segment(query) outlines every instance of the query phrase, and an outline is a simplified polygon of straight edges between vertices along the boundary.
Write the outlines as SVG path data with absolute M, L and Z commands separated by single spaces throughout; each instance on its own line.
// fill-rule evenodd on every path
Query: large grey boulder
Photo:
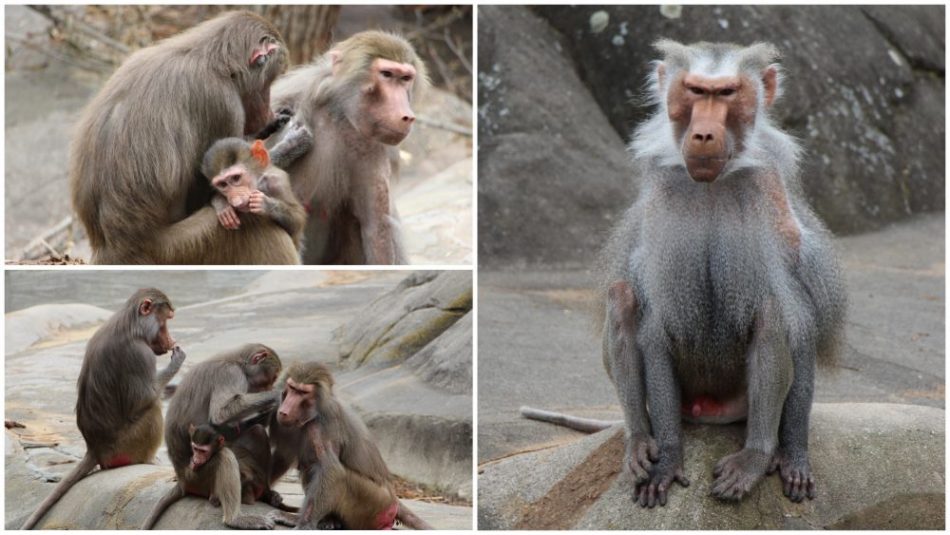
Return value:
M 787 76 L 784 94 L 776 109 L 780 122 L 802 141 L 807 151 L 803 169 L 803 187 L 816 210 L 833 231 L 851 233 L 876 228 L 914 213 L 944 209 L 945 69 L 944 6 L 683 6 L 677 9 L 643 6 L 570 6 L 538 7 L 534 11 L 564 36 L 578 72 L 618 134 L 628 140 L 632 128 L 644 118 L 649 110 L 630 101 L 640 93 L 651 61 L 657 58 L 651 44 L 661 36 L 683 41 L 774 42 L 784 54 L 781 63 Z
M 414 480 L 437 489 L 443 493 L 469 499 L 472 495 L 471 465 L 473 438 L 472 409 L 473 299 L 472 272 L 464 271 L 416 272 L 406 277 L 392 289 L 371 302 L 333 333 L 343 370 L 337 378 L 350 403 L 360 412 L 377 441 L 390 469 L 397 474 L 412 474 Z
M 150 465 L 135 465 L 116 469 L 97 472 L 77 483 L 37 525 L 37 529 L 139 529 L 154 506 L 174 485 L 174 471 L 169 467 Z M 195 497 L 186 497 L 171 505 L 160 518 L 154 529 L 227 529 L 223 523 L 221 507 L 212 506 L 208 500 Z M 8 502 L 15 495 L 21 505 L 15 505 L 11 515 L 10 505 L 5 520 L 6 529 L 17 529 L 33 510 L 24 504 L 37 504 L 44 496 L 38 496 L 36 485 L 29 485 L 29 475 L 22 460 L 6 461 L 6 488 Z M 417 514 L 439 529 L 469 529 L 471 522 L 470 508 L 403 501 Z M 275 509 L 260 503 L 242 506 L 242 512 L 264 515 Z M 284 493 L 288 504 L 300 506 L 302 495 Z M 25 491 L 30 496 L 27 500 L 21 492 Z
M 587 258 L 600 247 L 598 238 L 634 196 L 624 144 L 575 72 L 566 41 L 524 6 L 479 6 L 478 92 L 479 166 L 478 195 L 479 262 L 483 265 L 537 262 L 555 264 Z
M 471 392 L 471 344 L 459 340 L 459 333 L 465 334 L 465 329 L 450 330 L 452 326 L 469 314 L 472 308 L 472 273 L 468 271 L 448 271 L 444 272 L 416 272 L 405 278 L 397 287 L 376 299 L 334 332 L 334 340 L 338 343 L 341 364 L 349 369 L 371 364 L 382 365 L 402 362 L 413 356 L 413 367 L 429 380 L 437 382 L 450 390 Z M 448 339 L 437 342 L 444 334 Z M 435 359 L 430 365 L 422 362 Z M 419 355 L 430 344 L 435 344 Z
M 739 504 L 722 502 L 710 496 L 714 462 L 742 446 L 743 426 L 718 426 L 684 425 L 685 470 L 692 483 L 688 488 L 674 486 L 667 506 L 644 510 L 633 503 L 628 485 L 617 477 L 623 452 L 622 432 L 615 428 L 584 438 L 569 445 L 510 457 L 483 467 L 479 477 L 479 529 L 845 529 L 945 529 L 945 412 L 941 408 L 875 403 L 815 404 L 811 424 L 811 461 L 818 485 L 817 499 L 796 505 L 783 497 L 778 476 L 770 476 Z

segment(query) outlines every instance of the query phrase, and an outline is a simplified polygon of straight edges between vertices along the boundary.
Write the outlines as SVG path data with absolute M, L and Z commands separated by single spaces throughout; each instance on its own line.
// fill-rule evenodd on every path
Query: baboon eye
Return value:
M 735 93 L 735 89 L 729 88 L 725 89 L 724 89 L 719 92 L 720 96 L 729 96 L 734 94 Z
M 381 75 L 385 78 L 391 78 L 393 75 L 392 71 L 384 70 L 382 72 L 381 70 Z
M 241 175 L 239 174 L 233 174 L 235 175 L 230 175 L 228 178 L 229 183 L 232 184 L 237 184 L 241 177 Z
M 694 94 L 698 95 L 702 95 L 706 92 L 701 88 L 697 87 L 690 87 L 689 90 Z

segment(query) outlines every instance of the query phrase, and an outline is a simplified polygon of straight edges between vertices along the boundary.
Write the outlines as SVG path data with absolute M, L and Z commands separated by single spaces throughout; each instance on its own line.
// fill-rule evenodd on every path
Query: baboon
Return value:
M 202 172 L 208 179 L 217 194 L 211 200 L 219 221 L 225 229 L 236 230 L 242 225 L 238 212 L 245 213 L 244 219 L 263 219 L 271 221 L 285 230 L 292 239 L 295 246 L 294 255 L 300 244 L 300 239 L 307 215 L 291 189 L 287 174 L 271 164 L 267 150 L 260 139 L 251 144 L 240 138 L 227 138 L 218 141 L 206 152 L 202 164 Z
M 815 497 L 815 483 L 808 459 L 808 424 L 813 394 L 815 363 L 832 363 L 841 337 L 846 298 L 828 233 L 803 199 L 798 181 L 799 146 L 776 126 L 768 114 L 781 89 L 776 47 L 762 42 L 746 47 L 728 44 L 697 43 L 689 46 L 663 39 L 654 45 L 664 58 L 655 63 L 649 82 L 656 112 L 636 129 L 630 148 L 642 187 L 639 197 L 615 229 L 602 254 L 603 353 L 606 369 L 616 388 L 625 419 L 626 447 L 623 469 L 635 479 L 635 498 L 641 506 L 665 505 L 672 483 L 689 484 L 682 465 L 681 416 L 697 422 L 748 421 L 744 449 L 722 459 L 714 469 L 713 495 L 726 500 L 742 499 L 768 471 L 779 470 L 786 496 L 796 502 Z
M 192 473 L 204 470 L 213 473 L 217 471 L 217 454 L 227 448 L 233 456 L 239 467 L 241 486 L 241 503 L 249 505 L 261 501 L 286 511 L 297 512 L 298 508 L 284 505 L 279 494 L 271 490 L 269 474 L 271 459 L 270 443 L 263 423 L 242 422 L 240 426 L 215 426 L 208 423 L 188 426 L 192 453 L 188 468 Z M 208 499 L 220 506 L 220 501 L 213 493 Z M 232 441 L 225 444 L 229 437 Z
M 409 42 L 395 35 L 368 30 L 337 44 L 313 64 L 297 69 L 278 79 L 273 88 L 273 103 L 276 108 L 290 108 L 296 111 L 295 119 L 319 134 L 319 141 L 312 150 L 287 168 L 298 197 L 311 203 L 312 215 L 304 250 L 304 262 L 319 264 L 404 264 L 408 262 L 401 240 L 398 217 L 390 194 L 390 184 L 397 172 L 398 162 L 395 146 L 408 136 L 415 118 L 410 104 L 427 82 L 425 67 Z
M 107 469 L 153 461 L 160 444 L 163 424 L 160 395 L 179 369 L 186 356 L 168 331 L 167 321 L 174 317 L 174 308 L 166 295 L 158 289 L 141 289 L 134 293 L 118 311 L 89 339 L 78 380 L 77 425 L 86 443 L 87 450 L 81 461 L 57 486 L 50 495 L 24 523 L 21 529 L 32 529 L 46 513 L 68 490 L 97 466 Z M 156 372 L 156 356 L 172 351 L 171 362 L 160 372 Z
M 264 19 L 247 11 L 227 13 L 130 55 L 85 109 L 76 130 L 70 152 L 70 184 L 73 206 L 91 241 L 93 264 L 132 264 L 273 263 L 272 247 L 240 244 L 250 233 L 214 233 L 207 230 L 218 225 L 214 212 L 200 209 L 209 203 L 213 194 L 199 171 L 203 152 L 220 138 L 249 136 L 265 128 L 273 117 L 269 100 L 269 85 L 286 67 L 286 49 L 276 29 Z M 291 135 L 304 134 L 300 129 L 291 129 Z
M 271 436 L 274 452 L 271 471 L 271 482 L 276 481 L 296 462 L 305 493 L 304 504 L 298 517 L 275 511 L 272 516 L 277 522 L 303 529 L 315 529 L 321 521 L 329 517 L 337 517 L 345 529 L 391 529 L 396 520 L 413 529 L 432 529 L 430 525 L 417 516 L 398 500 L 392 487 L 388 470 L 364 423 L 349 407 L 339 401 L 333 392 L 333 378 L 328 368 L 321 363 L 295 363 L 288 368 L 283 381 L 283 391 L 276 419 L 271 422 Z
M 169 405 L 165 433 L 165 443 L 178 479 L 177 484 L 158 503 L 143 526 L 144 530 L 152 528 L 167 507 L 186 494 L 206 497 L 215 496 L 222 506 L 224 525 L 239 529 L 273 529 L 273 521 L 259 515 L 241 514 L 240 509 L 242 494 L 240 461 L 228 447 L 223 448 L 216 457 L 215 470 L 191 470 L 189 466 L 193 455 L 189 427 L 197 422 L 209 423 L 214 426 L 232 426 L 262 413 L 273 411 L 279 401 L 279 392 L 272 389 L 282 367 L 279 357 L 272 349 L 261 344 L 247 344 L 236 350 L 226 352 L 196 366 L 185 376 Z M 240 436 L 241 440 L 258 440 L 267 448 L 267 437 L 264 432 L 256 435 Z M 236 430 L 243 429 L 238 424 Z

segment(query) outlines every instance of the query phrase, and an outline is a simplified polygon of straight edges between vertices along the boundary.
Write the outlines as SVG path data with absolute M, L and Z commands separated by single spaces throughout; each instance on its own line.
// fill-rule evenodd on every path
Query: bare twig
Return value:
M 114 49 L 123 55 L 127 55 L 132 51 L 129 47 L 109 37 L 98 30 L 73 17 L 62 17 L 52 12 L 51 7 L 46 5 L 38 6 L 33 5 L 28 7 L 52 21 L 55 25 L 67 28 L 73 28 L 89 37 L 106 45 Z
M 68 239 L 68 234 L 71 229 L 73 222 L 73 216 L 67 216 L 58 223 L 30 242 L 21 252 L 16 259 L 17 262 L 26 259 L 35 259 L 48 251 L 57 259 L 62 258 L 56 250 L 49 242 L 60 243 Z
M 451 36 L 447 27 L 444 30 L 444 41 L 449 49 L 454 53 L 461 64 L 468 72 L 471 76 L 472 72 L 472 68 L 464 51 L 464 47 L 454 41 Z
M 460 94 L 458 92 L 450 70 L 441 58 L 437 51 L 436 47 L 427 44 L 427 49 L 437 68 L 440 75 L 450 92 L 456 94 Z
M 447 14 L 441 17 L 437 18 L 434 22 L 427 26 L 409 33 L 406 37 L 411 41 L 422 38 L 427 34 L 435 32 L 443 27 L 451 25 L 454 22 L 464 17 L 468 11 L 465 9 L 455 8 Z

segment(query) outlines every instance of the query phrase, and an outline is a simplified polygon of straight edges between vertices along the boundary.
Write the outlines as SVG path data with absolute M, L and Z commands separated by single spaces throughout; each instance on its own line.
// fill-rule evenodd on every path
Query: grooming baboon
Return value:
M 188 428 L 197 422 L 206 422 L 216 426 L 235 426 L 235 434 L 242 435 L 240 422 L 254 416 L 273 410 L 279 401 L 279 392 L 272 389 L 281 368 L 279 357 L 272 349 L 260 344 L 248 344 L 236 350 L 227 352 L 197 365 L 184 378 L 168 407 L 165 440 L 169 456 L 178 477 L 178 483 L 156 506 L 143 526 L 146 530 L 152 528 L 165 509 L 175 501 L 187 494 L 205 497 L 216 496 L 223 510 L 223 522 L 229 527 L 241 529 L 273 529 L 273 522 L 259 515 L 241 514 L 240 507 L 242 497 L 240 461 L 227 446 L 218 453 L 215 469 L 194 471 L 189 468 L 193 452 Z M 265 433 L 256 433 L 248 436 L 240 436 L 240 440 L 259 440 L 266 449 L 267 437 Z
M 202 172 L 208 179 L 216 193 L 212 201 L 218 220 L 225 229 L 234 230 L 240 228 L 242 219 L 264 219 L 283 228 L 291 237 L 296 248 L 300 247 L 300 239 L 307 215 L 291 189 L 287 174 L 271 164 L 267 150 L 260 139 L 252 144 L 240 138 L 227 138 L 218 141 L 206 152 L 202 164 Z M 245 213 L 242 218 L 237 212 Z M 266 227 L 259 224 L 255 228 Z
M 302 529 L 315 529 L 320 521 L 328 517 L 337 517 L 345 529 L 390 529 L 396 520 L 413 529 L 431 529 L 430 525 L 418 517 L 398 500 L 392 487 L 388 470 L 364 423 L 350 408 L 340 402 L 333 393 L 333 377 L 324 364 L 312 363 L 294 363 L 288 368 L 283 384 L 283 393 L 276 420 L 271 422 L 271 439 L 274 446 L 271 481 L 276 481 L 296 462 L 305 494 L 304 503 L 299 516 L 277 513 L 271 516 L 279 522 Z
M 297 120 L 319 134 L 319 139 L 312 151 L 287 168 L 299 199 L 311 202 L 312 214 L 304 250 L 304 263 L 329 264 L 406 264 L 407 259 L 401 242 L 398 217 L 390 193 L 390 184 L 399 166 L 395 146 L 409 134 L 415 118 L 411 108 L 413 98 L 427 82 L 425 67 L 408 41 L 388 33 L 370 31 L 357 34 L 338 44 L 313 64 L 288 73 L 273 85 L 273 106 L 295 109 Z
M 119 310 L 89 339 L 78 381 L 77 425 L 86 443 L 87 450 L 82 460 L 58 485 L 23 525 L 21 529 L 31 529 L 68 490 L 97 466 L 106 469 L 153 461 L 161 442 L 163 422 L 160 395 L 186 357 L 168 331 L 167 321 L 174 317 L 174 309 L 165 294 L 156 289 L 142 289 L 133 294 Z M 172 350 L 171 361 L 161 372 L 156 372 L 156 356 Z
M 200 177 L 199 169 L 203 153 L 218 139 L 251 135 L 266 127 L 273 116 L 269 100 L 269 85 L 285 68 L 285 48 L 276 29 L 260 16 L 244 11 L 227 13 L 135 53 L 119 67 L 85 111 L 77 127 L 71 148 L 70 183 L 74 209 L 87 231 L 93 251 L 92 262 L 102 264 L 288 263 L 272 251 L 281 248 L 246 239 L 254 234 L 211 232 L 218 224 L 213 211 L 201 210 L 213 197 L 206 180 Z M 303 133 L 300 129 L 290 129 L 291 136 Z
M 799 146 L 773 123 L 767 113 L 780 91 L 776 48 L 760 43 L 748 47 L 703 43 L 688 46 L 662 39 L 655 46 L 663 55 L 651 75 L 652 97 L 659 110 L 636 130 L 631 149 L 643 189 L 612 235 L 603 253 L 604 361 L 624 410 L 627 445 L 623 468 L 636 479 L 635 497 L 642 506 L 664 505 L 673 481 L 688 485 L 682 466 L 681 419 L 718 422 L 748 420 L 744 449 L 721 460 L 714 469 L 713 495 L 725 499 L 740 500 L 769 470 L 779 469 L 786 495 L 795 502 L 816 496 L 807 453 L 808 428 L 816 362 L 832 362 L 842 328 L 845 299 L 836 260 L 827 232 L 803 200 L 798 183 Z

